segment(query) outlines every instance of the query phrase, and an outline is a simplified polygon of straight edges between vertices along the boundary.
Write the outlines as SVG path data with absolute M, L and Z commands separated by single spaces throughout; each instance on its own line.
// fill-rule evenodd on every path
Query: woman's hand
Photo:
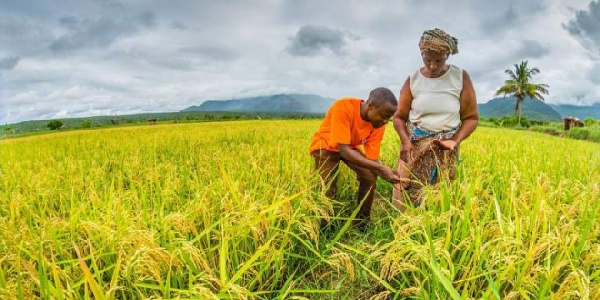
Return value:
M 403 143 L 401 148 L 400 155 L 400 159 L 407 163 L 412 160 L 412 154 L 413 146 L 411 142 L 406 142 L 408 143 Z
M 452 140 L 435 140 L 434 143 L 444 150 L 454 150 L 458 147 L 458 143 L 456 141 Z

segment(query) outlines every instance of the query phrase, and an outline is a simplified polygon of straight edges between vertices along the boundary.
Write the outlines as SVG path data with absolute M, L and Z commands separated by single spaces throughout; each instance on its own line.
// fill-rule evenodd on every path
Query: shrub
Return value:
M 81 127 L 84 128 L 91 128 L 91 121 L 89 120 L 83 120 L 81 123 Z
M 48 121 L 47 127 L 51 130 L 56 130 L 60 129 L 63 125 L 62 121 L 58 120 L 53 120 L 49 122 Z
M 510 128 L 511 127 L 519 127 L 528 128 L 531 127 L 531 121 L 525 117 L 521 117 L 521 122 L 520 127 L 519 125 L 518 120 L 516 116 L 505 116 L 496 121 L 494 123 L 498 125 L 498 126 Z
M 600 121 L 598 121 L 591 117 L 587 117 L 583 122 L 584 122 L 584 125 L 588 127 L 593 126 L 599 122 Z
M 534 125 L 528 129 L 532 131 L 544 133 L 556 136 L 558 136 L 562 135 L 562 130 L 557 129 L 548 125 L 544 126 L 536 125 Z
M 549 125 L 550 123 L 550 121 L 544 120 L 530 120 L 530 124 L 533 126 L 534 125 Z
M 597 130 L 585 128 L 573 128 L 567 132 L 567 136 L 576 139 L 583 140 L 587 140 L 596 142 L 600 142 L 600 130 Z

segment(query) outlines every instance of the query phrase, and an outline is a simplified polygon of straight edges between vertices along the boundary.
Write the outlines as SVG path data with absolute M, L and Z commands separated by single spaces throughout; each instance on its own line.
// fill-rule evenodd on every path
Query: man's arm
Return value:
M 352 148 L 347 144 L 337 144 L 340 151 L 340 155 L 343 159 L 348 161 L 352 163 L 371 170 L 381 177 L 385 180 L 392 183 L 397 183 L 401 181 L 396 171 L 382 164 L 378 161 L 369 159 L 364 156 L 358 151 Z

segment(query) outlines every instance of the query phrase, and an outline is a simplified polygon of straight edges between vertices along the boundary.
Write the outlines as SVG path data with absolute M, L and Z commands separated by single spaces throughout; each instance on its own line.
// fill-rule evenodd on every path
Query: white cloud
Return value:
M 551 85 L 548 102 L 588 104 L 600 101 L 600 93 L 596 87 L 600 80 L 599 66 L 585 45 L 597 28 L 577 13 L 590 10 L 589 16 L 597 16 L 587 0 L 508 1 L 500 3 L 471 0 L 445 1 L 440 0 L 380 1 L 258 1 L 193 1 L 174 4 L 166 1 L 64 1 L 64 7 L 31 1 L 6 0 L 0 3 L 0 56 L 5 66 L 14 66 L 5 58 L 21 58 L 17 66 L 0 70 L 0 123 L 34 119 L 148 111 L 176 111 L 209 99 L 223 99 L 289 92 L 314 93 L 329 97 L 354 96 L 365 97 L 373 87 L 387 86 L 397 94 L 405 78 L 422 64 L 417 45 L 422 30 L 440 27 L 459 39 L 459 53 L 448 62 L 461 66 L 471 73 L 480 103 L 489 100 L 505 78 L 504 70 L 525 59 L 542 71 L 534 80 Z M 573 35 L 564 24 L 584 29 L 586 35 Z

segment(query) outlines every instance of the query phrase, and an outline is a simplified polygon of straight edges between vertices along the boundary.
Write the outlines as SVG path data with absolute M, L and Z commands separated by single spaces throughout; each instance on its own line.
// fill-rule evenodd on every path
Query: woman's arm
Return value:
M 410 89 L 410 78 L 407 78 L 400 92 L 398 105 L 397 110 L 393 118 L 393 123 L 394 127 L 400 138 L 402 143 L 401 156 L 403 156 L 405 161 L 409 160 L 412 154 L 412 144 L 410 140 L 410 136 L 409 131 L 406 124 L 409 118 L 409 114 L 413 98 Z
M 463 70 L 463 89 L 460 96 L 460 111 L 461 125 L 459 129 L 452 138 L 458 145 L 464 140 L 476 129 L 479 119 L 479 115 L 475 92 L 471 79 L 467 71 Z

